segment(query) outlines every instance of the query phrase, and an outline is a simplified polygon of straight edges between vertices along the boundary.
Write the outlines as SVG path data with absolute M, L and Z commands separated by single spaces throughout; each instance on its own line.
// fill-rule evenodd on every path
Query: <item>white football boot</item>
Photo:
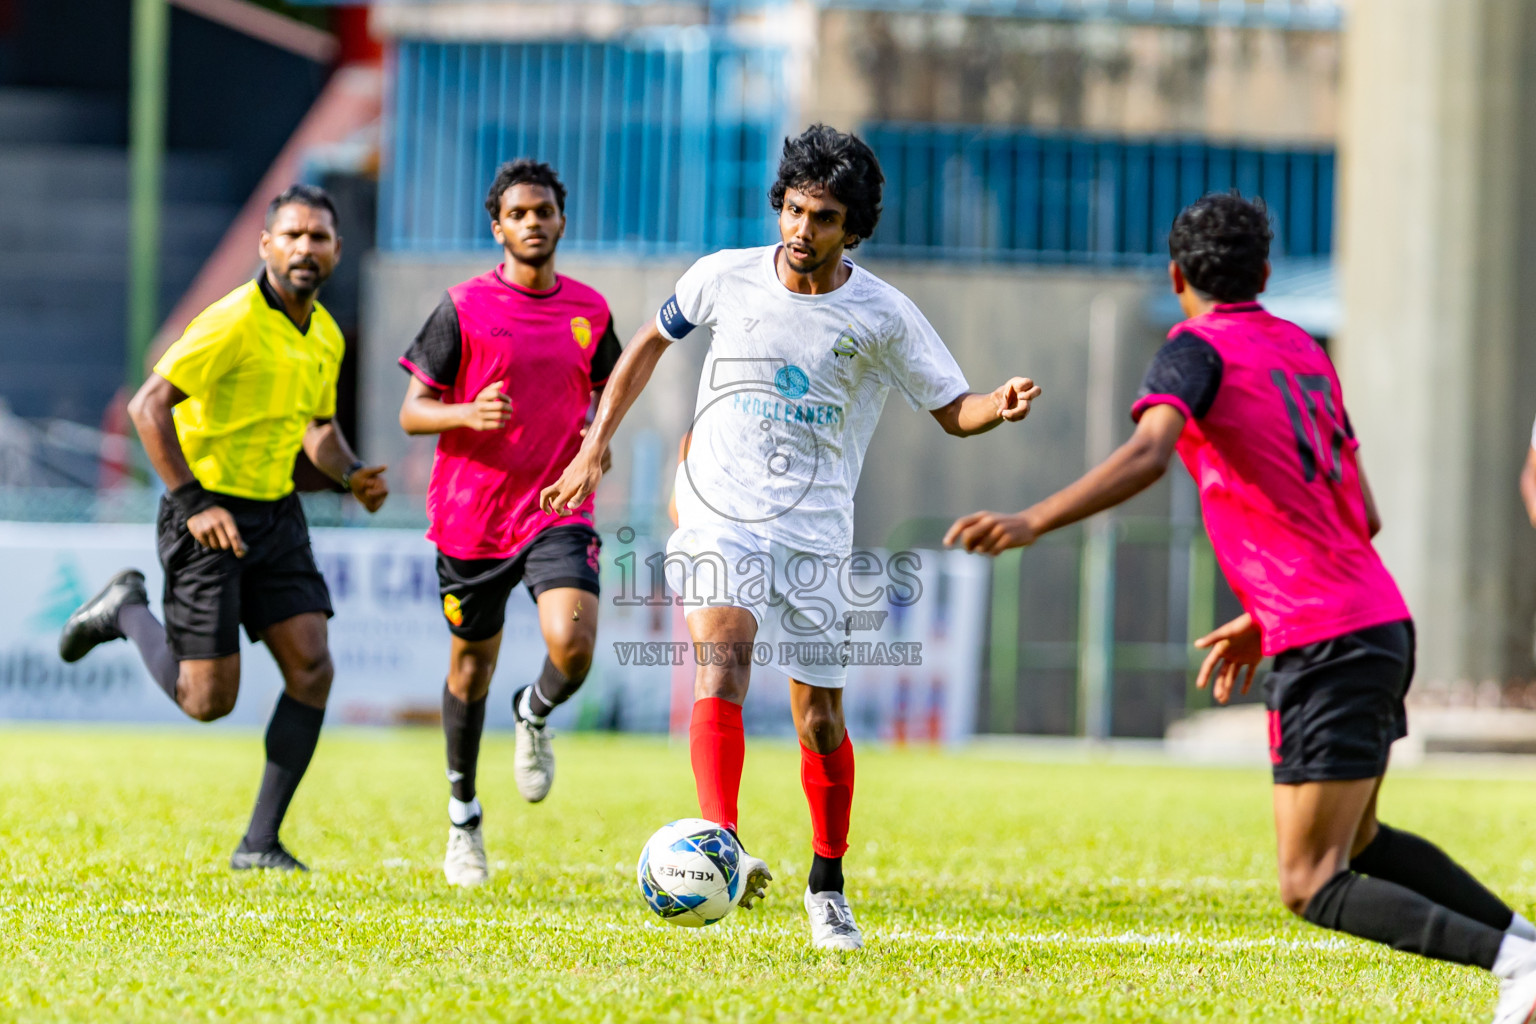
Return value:
M 520 795 L 529 802 L 540 802 L 548 795 L 554 778 L 555 763 L 548 726 L 536 726 L 524 719 L 520 712 L 515 719 L 514 781 Z M 515 709 L 520 701 L 514 701 Z
M 765 860 L 749 855 L 743 848 L 738 869 L 742 882 L 736 905 L 747 910 L 753 909 L 754 902 L 765 898 L 767 884 L 773 879 Z
M 820 949 L 849 951 L 861 949 L 863 944 L 862 934 L 855 923 L 851 909 L 843 893 L 834 891 L 812 893 L 808 887 L 804 894 L 804 904 L 810 919 L 813 946 Z
M 451 825 L 443 869 L 445 877 L 450 884 L 465 887 L 473 887 L 484 883 L 489 878 L 489 869 L 484 844 L 482 827 L 477 826 L 470 828 Z
M 1494 1024 L 1532 1024 L 1536 1019 L 1536 955 L 1528 955 L 1515 963 L 1509 976 L 1501 980 L 1499 998 L 1493 1020 Z

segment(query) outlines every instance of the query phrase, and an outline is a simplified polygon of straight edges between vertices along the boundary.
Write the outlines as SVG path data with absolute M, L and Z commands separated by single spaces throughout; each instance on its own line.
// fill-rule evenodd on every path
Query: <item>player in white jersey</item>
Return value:
M 804 898 L 815 946 L 856 950 L 863 942 L 843 893 L 842 858 L 846 850 L 855 768 L 841 703 L 848 649 L 844 612 L 851 596 L 868 590 L 852 561 L 853 498 L 865 452 L 889 391 L 898 390 L 915 409 L 928 410 L 948 433 L 964 437 L 1024 419 L 1040 390 L 1027 378 L 1013 378 L 990 393 L 972 393 L 959 367 L 925 317 L 906 296 L 843 255 L 871 234 L 879 217 L 883 176 L 873 153 L 859 138 L 817 124 L 786 144 L 770 199 L 779 216 L 780 245 L 720 252 L 697 261 L 679 280 L 675 294 L 623 350 L 580 452 L 542 498 L 546 510 L 580 504 L 597 487 L 604 453 L 626 411 L 646 384 L 663 350 L 703 325 L 712 331 L 687 454 L 678 467 L 676 493 L 679 527 L 668 544 L 666 579 L 684 606 L 695 649 L 719 656 L 699 658 L 690 735 L 691 755 L 702 816 L 737 831 L 737 801 L 745 749 L 741 713 L 755 653 L 765 652 L 789 678 L 793 716 L 802 747 L 802 779 L 812 818 L 814 858 Z M 747 856 L 741 906 L 761 897 L 771 876 L 763 860 Z

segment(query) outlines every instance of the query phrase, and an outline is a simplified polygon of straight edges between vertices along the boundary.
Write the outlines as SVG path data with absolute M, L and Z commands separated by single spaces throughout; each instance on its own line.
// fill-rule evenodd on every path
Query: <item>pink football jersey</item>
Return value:
M 1401 594 L 1371 543 L 1354 439 L 1335 370 L 1323 348 L 1298 326 L 1273 316 L 1256 303 L 1227 304 L 1176 326 L 1149 368 L 1132 414 L 1137 420 L 1148 407 L 1162 403 L 1178 408 L 1187 419 L 1176 448 L 1198 487 L 1205 524 L 1218 561 L 1236 596 L 1261 627 L 1265 655 L 1410 616 Z
M 440 434 L 426 502 L 431 525 L 427 535 L 445 554 L 462 559 L 511 558 L 544 529 L 564 524 L 592 524 L 592 497 L 571 514 L 548 515 L 537 507 L 541 489 L 555 481 L 577 451 L 593 388 L 604 383 L 620 352 L 607 304 L 597 291 L 573 279 L 558 275 L 555 289 L 541 293 L 525 290 L 504 279 L 499 268 L 451 288 L 399 363 L 416 377 L 440 392 L 444 403 L 469 403 L 491 383 L 499 382 L 512 401 L 511 422 L 500 430 L 453 429 Z

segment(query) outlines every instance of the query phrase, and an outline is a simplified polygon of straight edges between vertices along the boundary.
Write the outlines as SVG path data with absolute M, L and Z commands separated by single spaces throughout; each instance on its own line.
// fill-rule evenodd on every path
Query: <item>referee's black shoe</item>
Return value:
M 284 871 L 308 871 L 308 867 L 295 858 L 278 840 L 272 848 L 264 850 L 251 850 L 243 837 L 241 842 L 231 857 L 229 867 L 233 870 L 268 869 Z
M 118 613 L 124 606 L 132 604 L 149 605 L 144 575 L 136 569 L 125 569 L 113 576 L 101 590 L 72 613 L 62 630 L 59 642 L 59 653 L 64 662 L 72 663 L 78 661 L 97 645 L 125 637 L 116 624 Z

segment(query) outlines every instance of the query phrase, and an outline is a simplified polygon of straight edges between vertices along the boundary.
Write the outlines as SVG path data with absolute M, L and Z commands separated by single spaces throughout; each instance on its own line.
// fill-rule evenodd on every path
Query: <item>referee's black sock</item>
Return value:
M 486 698 L 466 703 L 454 696 L 445 683 L 442 698 L 442 716 L 446 745 L 448 774 L 453 798 L 464 803 L 472 801 L 476 794 L 476 772 L 486 710 Z
M 1474 965 L 1492 971 L 1505 936 L 1502 931 L 1435 903 L 1424 896 L 1394 882 L 1345 870 L 1335 875 L 1311 898 L 1304 910 L 1304 917 L 1314 924 L 1391 946 L 1392 948 L 1450 962 Z
M 1434 844 L 1416 835 L 1378 824 L 1378 831 L 1371 843 L 1349 863 L 1351 870 L 1406 887 L 1440 905 L 1488 926 L 1503 931 L 1509 928 L 1514 916 L 1513 910 Z
M 179 662 L 167 643 L 165 630 L 145 604 L 125 604 L 117 615 L 117 628 L 132 640 L 152 678 L 172 701 L 176 701 L 177 683 L 179 675 Z
M 540 676 L 529 689 L 526 697 L 527 707 L 523 710 L 536 719 L 541 720 L 548 716 L 556 707 L 566 702 L 580 689 L 586 675 L 584 671 L 578 676 L 568 678 L 546 656 Z
M 276 845 L 280 827 L 292 798 L 309 764 L 318 741 L 325 712 L 323 708 L 314 708 L 295 700 L 285 693 L 278 700 L 266 734 L 267 761 L 256 803 L 245 839 L 247 848 L 254 851 L 268 850 Z

